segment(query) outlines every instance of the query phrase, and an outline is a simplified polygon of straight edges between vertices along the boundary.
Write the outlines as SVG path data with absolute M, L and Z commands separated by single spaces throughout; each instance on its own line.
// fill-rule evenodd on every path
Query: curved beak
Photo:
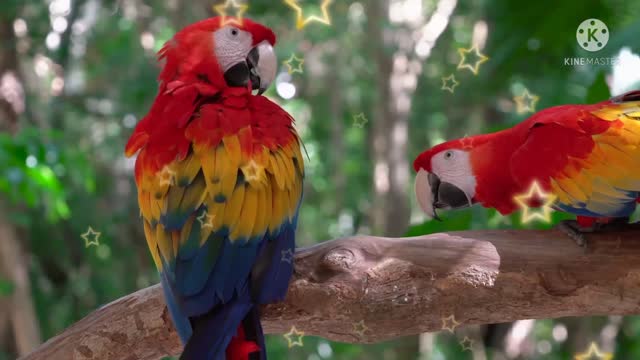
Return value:
M 263 94 L 268 88 L 274 80 L 276 76 L 277 66 L 277 58 L 271 44 L 265 40 L 260 43 L 250 51 L 247 58 L 247 62 L 249 69 L 249 78 L 253 89 L 258 91 L 258 95 Z
M 454 209 L 468 207 L 472 205 L 468 195 L 461 189 L 450 183 L 444 182 L 435 174 L 430 173 L 420 168 L 417 174 L 415 181 L 415 193 L 419 204 L 422 210 L 431 218 L 441 221 L 435 209 Z

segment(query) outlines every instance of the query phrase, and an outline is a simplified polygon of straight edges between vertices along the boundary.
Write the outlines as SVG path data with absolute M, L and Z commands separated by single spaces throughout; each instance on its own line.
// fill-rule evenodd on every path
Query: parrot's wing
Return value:
M 292 119 L 283 109 L 263 97 L 230 97 L 223 100 L 201 104 L 197 114 L 182 128 L 178 125 L 155 129 L 149 137 L 136 162 L 136 178 L 139 190 L 139 202 L 144 222 L 145 235 L 155 263 L 161 274 L 169 306 L 178 328 L 181 319 L 203 314 L 218 305 L 228 303 L 238 292 L 245 292 L 260 249 L 268 243 L 286 244 L 288 252 L 293 252 L 293 237 L 302 191 L 303 165 L 299 139 L 292 126 Z M 279 276 L 285 291 L 290 277 Z M 191 330 L 186 323 L 181 335 L 187 338 Z M 165 159 L 173 159 L 160 168 Z
M 611 102 L 589 106 L 567 106 L 541 117 L 536 121 L 531 123 L 526 140 L 514 153 L 510 164 L 512 175 L 521 186 L 527 187 L 534 181 L 548 184 L 553 192 L 558 197 L 556 207 L 565 211 L 584 216 L 627 216 L 633 211 L 640 189 L 640 101 L 627 101 L 619 103 Z

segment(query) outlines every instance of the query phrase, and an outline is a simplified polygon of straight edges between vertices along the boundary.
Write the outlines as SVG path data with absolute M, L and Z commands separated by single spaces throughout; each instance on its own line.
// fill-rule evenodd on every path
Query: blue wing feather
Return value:
M 295 223 L 287 223 L 282 226 L 280 231 L 275 236 L 271 236 L 263 244 L 260 255 L 252 271 L 252 289 L 254 298 L 257 303 L 262 304 L 278 301 L 283 299 L 286 294 L 289 281 L 293 271 L 293 260 L 282 256 L 290 250 L 294 252 L 295 246 Z

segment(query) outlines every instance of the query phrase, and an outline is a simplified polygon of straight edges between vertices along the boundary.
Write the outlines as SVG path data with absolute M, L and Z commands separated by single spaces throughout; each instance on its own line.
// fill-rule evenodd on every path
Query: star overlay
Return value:
M 537 181 L 533 181 L 526 193 L 515 195 L 513 199 L 522 211 L 522 215 L 521 220 L 524 225 L 537 219 L 549 223 L 551 220 L 551 213 L 553 210 L 552 206 L 558 196 L 549 192 L 545 192 Z M 535 208 L 530 205 L 537 202 L 542 203 L 539 210 L 532 210 Z

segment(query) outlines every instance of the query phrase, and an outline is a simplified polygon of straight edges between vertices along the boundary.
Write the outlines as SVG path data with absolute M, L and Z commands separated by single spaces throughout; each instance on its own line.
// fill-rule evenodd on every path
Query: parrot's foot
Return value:
M 640 222 L 630 223 L 628 217 L 612 218 L 609 222 L 605 223 L 595 222 L 589 227 L 581 226 L 576 220 L 562 220 L 557 227 L 575 241 L 579 246 L 587 248 L 588 244 L 585 234 L 597 232 L 612 231 L 618 231 L 627 229 L 640 227 Z
M 563 232 L 572 239 L 581 247 L 587 248 L 587 240 L 585 236 L 586 233 L 592 233 L 600 229 L 602 225 L 598 223 L 594 223 L 592 227 L 583 227 L 579 225 L 577 221 L 573 220 L 563 220 L 556 226 Z

